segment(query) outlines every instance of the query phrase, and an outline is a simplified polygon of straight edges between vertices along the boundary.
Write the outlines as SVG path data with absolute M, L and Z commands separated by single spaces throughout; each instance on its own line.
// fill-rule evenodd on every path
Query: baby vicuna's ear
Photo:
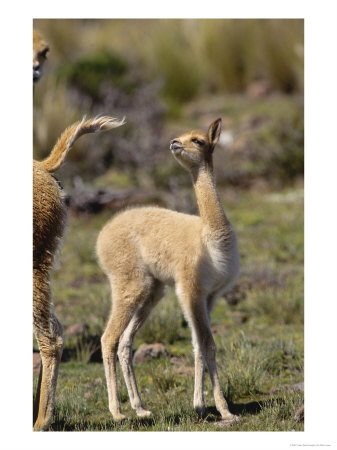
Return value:
M 214 148 L 218 141 L 220 136 L 222 124 L 222 119 L 220 118 L 216 120 L 209 126 L 208 133 L 208 138 L 210 145 L 210 151 L 213 152 Z

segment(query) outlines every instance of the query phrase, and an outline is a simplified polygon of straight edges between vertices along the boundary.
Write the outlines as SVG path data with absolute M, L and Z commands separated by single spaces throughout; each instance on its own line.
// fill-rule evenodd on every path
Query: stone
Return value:
M 304 404 L 301 405 L 301 406 L 296 412 L 294 416 L 294 420 L 297 422 L 304 422 Z
M 136 364 L 140 364 L 146 361 L 149 361 L 155 358 L 157 358 L 163 356 L 167 356 L 168 354 L 165 347 L 162 343 L 156 343 L 152 344 L 141 344 L 135 353 L 133 358 L 133 362 Z
M 98 384 L 96 385 L 101 384 L 103 383 L 103 378 L 101 377 L 99 377 L 95 379 L 95 384 Z
M 304 391 L 304 383 L 302 382 L 298 382 L 300 383 L 290 384 L 285 384 L 281 386 L 270 389 L 270 393 L 273 394 L 275 394 L 285 389 L 289 390 L 298 391 Z
M 256 80 L 251 83 L 248 87 L 247 89 L 247 93 L 248 97 L 255 99 L 267 96 L 270 93 L 271 89 L 269 83 L 265 80 L 259 79 L 261 80 Z
M 89 327 L 87 323 L 83 322 L 85 323 L 76 323 L 69 326 L 65 329 L 64 334 L 68 335 L 69 336 L 76 336 L 80 335 L 84 333 L 88 330 Z
M 226 419 L 222 419 L 219 421 L 214 422 L 214 425 L 222 428 L 226 428 L 232 426 L 232 425 L 237 423 L 240 421 L 240 417 L 238 416 L 234 415 L 230 418 Z
M 173 355 L 170 359 L 170 363 L 174 366 L 174 372 L 178 374 L 179 375 L 192 375 L 194 372 L 194 368 L 186 365 L 182 359 L 178 357 L 174 356 Z

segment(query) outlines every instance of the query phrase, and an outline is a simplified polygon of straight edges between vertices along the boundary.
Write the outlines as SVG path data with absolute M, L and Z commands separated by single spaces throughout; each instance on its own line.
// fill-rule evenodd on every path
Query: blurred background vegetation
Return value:
M 96 140 L 91 138 L 82 139 L 71 152 L 60 176 L 70 194 L 76 189 L 86 190 L 137 187 L 145 191 L 164 189 L 176 197 L 177 189 L 190 188 L 190 180 L 168 153 L 168 142 L 179 133 L 191 128 L 206 129 L 210 122 L 219 116 L 223 117 L 224 129 L 216 154 L 217 181 L 223 185 L 250 188 L 258 181 L 275 185 L 291 183 L 303 175 L 303 72 L 304 60 L 303 41 L 304 37 L 303 20 L 194 20 L 190 19 L 176 20 L 34 20 L 34 27 L 38 28 L 50 45 L 50 53 L 42 80 L 35 91 L 34 102 L 34 156 L 40 160 L 48 154 L 61 131 L 72 122 L 85 115 L 106 114 L 127 118 L 127 125 Z
M 149 429 L 213 430 L 215 424 L 197 421 L 192 408 L 192 357 L 190 335 L 171 288 L 137 336 L 135 344 L 161 342 L 165 344 L 169 356 L 158 361 L 151 361 L 136 369 L 141 392 L 158 421 L 152 424 L 133 421 L 120 427 L 109 420 L 103 367 L 93 363 L 100 360 L 100 338 L 105 326 L 111 305 L 108 282 L 96 263 L 95 242 L 99 230 L 114 213 L 127 206 L 151 203 L 190 213 L 198 213 L 190 178 L 169 153 L 169 141 L 182 132 L 195 128 L 205 130 L 218 116 L 223 118 L 223 130 L 214 154 L 214 164 L 220 197 L 238 235 L 241 269 L 239 280 L 225 301 L 219 300 L 212 316 L 212 327 L 218 350 L 217 357 L 226 397 L 243 408 L 242 421 L 232 430 L 303 430 L 303 424 L 294 421 L 294 413 L 303 401 L 303 392 L 293 391 L 275 394 L 279 386 L 288 387 L 303 380 L 303 264 L 304 86 L 304 20 L 163 20 L 34 20 L 34 28 L 38 28 L 51 48 L 43 75 L 34 92 L 34 157 L 39 160 L 47 156 L 62 131 L 84 115 L 106 114 L 118 117 L 126 116 L 127 124 L 108 133 L 83 137 L 75 144 L 62 168 L 56 174 L 68 195 L 69 229 L 53 275 L 53 293 L 56 313 L 65 328 L 65 346 L 56 401 L 57 405 L 54 429 Z M 73 337 L 67 329 L 77 323 L 86 331 Z M 188 377 L 177 372 L 171 358 L 183 364 Z M 121 383 L 123 409 L 128 408 L 125 386 Z M 208 379 L 206 387 L 209 405 L 213 403 Z M 78 377 L 85 377 L 85 383 L 77 384 Z

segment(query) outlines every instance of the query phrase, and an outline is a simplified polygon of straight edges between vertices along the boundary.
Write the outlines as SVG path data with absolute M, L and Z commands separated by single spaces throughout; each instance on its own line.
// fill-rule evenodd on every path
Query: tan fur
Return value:
M 148 416 L 152 413 L 145 409 L 139 396 L 132 364 L 132 346 L 134 335 L 144 322 L 149 313 L 161 297 L 164 283 L 175 285 L 177 296 L 192 331 L 192 337 L 195 354 L 195 378 L 194 407 L 198 413 L 203 414 L 205 409 L 203 394 L 204 366 L 206 362 L 210 374 L 216 406 L 224 419 L 233 419 L 222 393 L 217 372 L 215 356 L 216 350 L 210 327 L 210 313 L 216 299 L 232 285 L 237 277 L 239 265 L 236 239 L 235 234 L 218 198 L 213 175 L 212 153 L 220 135 L 221 123 L 220 118 L 209 126 L 208 134 L 197 131 L 187 132 L 171 142 L 170 149 L 179 163 L 191 173 L 200 216 L 194 216 L 156 207 L 131 209 L 119 214 L 106 224 L 98 236 L 97 253 L 100 264 L 110 280 L 112 293 L 112 311 L 105 331 L 102 337 L 102 350 L 109 395 L 109 408 L 115 420 L 123 420 L 117 393 L 116 368 L 116 352 L 119 357 L 132 406 L 139 416 Z
M 52 268 L 54 255 L 64 231 L 66 215 L 66 209 L 63 199 L 63 195 L 58 183 L 51 173 L 60 166 L 71 146 L 82 134 L 113 129 L 125 123 L 109 117 L 102 117 L 80 122 L 73 125 L 64 131 L 47 159 L 41 162 L 33 161 L 33 318 L 34 330 L 39 347 L 42 360 L 42 364 L 34 406 L 34 430 L 44 430 L 48 428 L 52 416 L 59 363 L 63 350 L 62 328 L 53 311 L 50 284 L 50 272 Z
M 33 30 L 33 82 L 37 82 L 41 78 L 44 64 L 47 58 L 47 53 L 49 50 L 48 46 L 41 35 L 38 30 Z

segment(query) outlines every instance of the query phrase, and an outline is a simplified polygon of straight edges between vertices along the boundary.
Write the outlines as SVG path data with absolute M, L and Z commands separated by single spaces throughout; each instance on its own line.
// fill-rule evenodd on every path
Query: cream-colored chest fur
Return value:
M 239 258 L 235 232 L 232 230 L 231 236 L 230 240 L 222 239 L 217 240 L 210 238 L 204 238 L 205 253 L 200 266 L 200 274 L 203 286 L 207 286 L 209 290 L 218 295 L 227 291 L 232 287 L 236 280 L 239 272 Z

